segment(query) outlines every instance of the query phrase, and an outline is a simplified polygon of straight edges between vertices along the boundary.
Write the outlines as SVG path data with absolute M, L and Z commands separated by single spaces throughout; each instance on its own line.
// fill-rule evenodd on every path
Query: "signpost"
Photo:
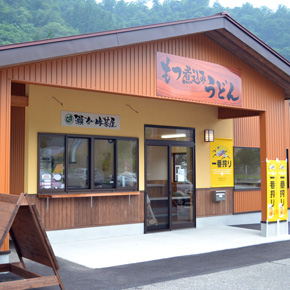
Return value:
M 271 222 L 287 220 L 288 218 L 287 191 L 287 161 L 273 160 L 267 160 L 267 221 Z

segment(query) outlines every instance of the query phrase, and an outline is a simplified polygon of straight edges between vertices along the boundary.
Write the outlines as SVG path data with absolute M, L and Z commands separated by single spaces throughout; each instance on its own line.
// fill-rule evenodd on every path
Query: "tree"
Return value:
M 266 7 L 254 8 L 252 4 L 247 3 L 240 7 L 230 8 L 226 8 L 215 2 L 212 7 L 209 7 L 209 0 L 164 0 L 161 4 L 161 0 L 152 0 L 152 7 L 148 7 L 148 0 L 137 0 L 134 2 L 126 2 L 126 0 L 102 0 L 101 4 L 93 0 L 45 0 L 0 0 L 0 45 L 56 37 L 80 34 L 129 27 L 187 19 L 197 18 L 212 15 L 227 10 L 232 17 L 290 61 L 290 9 L 280 4 L 275 12 Z

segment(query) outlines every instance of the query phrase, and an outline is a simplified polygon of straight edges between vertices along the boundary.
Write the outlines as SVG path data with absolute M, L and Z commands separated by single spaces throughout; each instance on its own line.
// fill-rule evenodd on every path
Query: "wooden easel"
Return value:
M 15 289 L 30 289 L 50 286 L 59 285 L 60 289 L 65 290 L 58 273 L 59 266 L 39 216 L 35 205 L 30 203 L 25 193 L 23 193 L 19 196 L 16 195 L 0 194 L 0 249 L 3 244 L 9 232 L 20 262 L 16 263 L 0 264 L 0 272 L 11 272 L 25 279 L 0 283 L 0 290 Z M 52 268 L 55 275 L 51 276 L 42 276 L 27 270 L 23 258 L 26 258 L 38 263 Z

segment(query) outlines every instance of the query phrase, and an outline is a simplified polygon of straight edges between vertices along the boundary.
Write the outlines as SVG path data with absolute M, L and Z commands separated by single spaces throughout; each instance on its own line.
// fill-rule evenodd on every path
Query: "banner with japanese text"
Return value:
M 287 220 L 288 218 L 288 211 L 287 192 L 287 161 L 281 160 L 282 161 L 278 161 L 278 187 L 279 197 L 278 201 L 279 207 L 279 219 L 282 220 Z
M 278 164 L 276 160 L 267 160 L 267 220 L 270 221 L 277 221 L 279 217 L 278 196 L 278 177 L 277 179 L 278 171 Z
M 267 221 L 288 220 L 288 214 L 287 191 L 287 161 L 281 160 L 267 160 Z
M 184 57 L 157 52 L 157 96 L 161 96 L 167 98 L 216 104 L 240 107 L 242 106 L 242 99 L 241 70 L 237 68 L 230 68 L 217 64 Z
M 211 153 L 210 159 L 211 181 L 211 187 L 234 187 L 234 175 L 233 152 L 233 139 L 220 139 L 216 138 L 214 142 L 211 142 L 210 147 L 210 155 Z

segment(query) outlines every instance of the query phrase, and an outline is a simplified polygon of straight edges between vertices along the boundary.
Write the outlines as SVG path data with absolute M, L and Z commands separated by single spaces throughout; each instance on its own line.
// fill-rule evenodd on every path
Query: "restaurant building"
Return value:
M 261 222 L 262 236 L 286 233 L 288 182 L 280 183 L 280 201 L 277 192 L 269 192 L 267 163 L 274 159 L 278 164 L 288 158 L 289 130 L 290 63 L 224 12 L 210 17 L 89 34 L 10 45 L 0 46 L 0 192 L 10 194 L 26 192 L 36 205 L 46 229 L 56 235 L 75 233 L 81 238 L 106 235 L 126 235 L 207 225 Z M 7 241 L 2 251 L 7 251 L 9 247 Z

